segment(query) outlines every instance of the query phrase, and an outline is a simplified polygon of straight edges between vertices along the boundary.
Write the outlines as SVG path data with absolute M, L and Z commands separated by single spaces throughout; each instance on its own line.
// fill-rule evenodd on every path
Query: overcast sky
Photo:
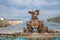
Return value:
M 39 19 L 45 20 L 46 19 L 57 16 L 60 16 L 60 0 L 0 0 L 0 17 L 10 19 L 17 19 L 26 20 L 30 18 L 30 14 L 29 16 L 28 11 L 32 9 L 35 10 L 37 9 L 41 11 L 40 12 Z

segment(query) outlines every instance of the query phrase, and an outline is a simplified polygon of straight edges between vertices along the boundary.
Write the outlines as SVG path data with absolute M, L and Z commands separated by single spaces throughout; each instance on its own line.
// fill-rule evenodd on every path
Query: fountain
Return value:
M 36 29 L 37 29 L 38 34 L 39 33 L 43 33 L 47 32 L 48 34 L 49 30 L 48 32 L 48 27 L 45 27 L 43 23 L 43 21 L 41 21 L 38 19 L 39 11 L 40 10 L 36 10 L 34 11 L 30 11 L 27 13 L 31 14 L 32 17 L 30 21 L 27 22 L 26 28 L 24 28 L 24 32 L 29 32 L 33 33 L 33 30 Z

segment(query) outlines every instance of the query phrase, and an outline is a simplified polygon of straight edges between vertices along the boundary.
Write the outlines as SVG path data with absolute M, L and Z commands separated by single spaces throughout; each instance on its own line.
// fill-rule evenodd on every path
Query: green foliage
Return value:
M 47 19 L 47 21 L 52 22 L 60 23 L 60 16 L 56 17 Z

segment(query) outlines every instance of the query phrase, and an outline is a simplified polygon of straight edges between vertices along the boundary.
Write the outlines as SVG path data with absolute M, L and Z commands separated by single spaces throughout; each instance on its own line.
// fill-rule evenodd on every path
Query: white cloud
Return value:
M 33 5 L 39 9 L 40 11 L 40 7 L 44 6 L 49 7 L 53 5 L 58 5 L 59 3 L 60 2 L 52 1 L 54 2 L 51 1 L 49 2 L 45 0 L 6 0 L 9 2 L 14 5 L 19 5 L 19 6 L 23 5 L 28 7 L 28 5 L 31 9 L 23 9 L 23 10 L 13 7 L 7 7 L 3 5 L 0 5 L 0 13 L 1 15 L 0 16 L 6 16 L 6 17 L 11 16 L 29 16 L 28 13 L 28 11 L 32 9 L 31 7 L 33 6 L 31 5 Z M 47 14 L 48 16 L 46 17 L 50 16 L 54 16 L 59 14 L 60 12 L 60 10 L 52 10 L 48 9 L 48 11 L 46 8 L 45 10 L 41 10 L 41 15 L 40 13 L 41 19 L 43 15 L 44 16 L 45 14 L 45 18 Z M 5 15 L 3 15 L 3 14 L 4 14 Z M 7 14 L 9 15 L 6 15 Z
M 0 11 L 1 9 L 0 13 L 1 15 L 0 16 L 8 16 L 9 15 L 10 16 L 26 16 L 28 12 L 30 9 L 28 10 L 20 10 L 16 8 L 12 7 L 11 8 L 1 5 L 0 6 Z M 5 14 L 9 14 L 7 15 Z
M 55 1 L 50 0 L 52 1 L 42 0 L 7 0 L 10 2 L 14 4 L 21 5 L 25 5 L 29 6 L 33 5 L 37 7 L 44 6 L 42 5 L 46 6 L 50 6 L 59 4 L 59 2 Z
M 7 0 L 10 2 L 14 4 L 21 5 L 30 5 L 32 0 Z

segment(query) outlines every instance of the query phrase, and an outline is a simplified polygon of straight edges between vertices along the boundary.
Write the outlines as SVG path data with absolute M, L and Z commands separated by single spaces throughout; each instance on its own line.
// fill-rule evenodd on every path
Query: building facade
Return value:
M 13 19 L 15 20 L 10 20 L 9 19 L 8 24 L 11 25 L 21 24 L 23 22 L 21 20 L 17 20 Z
M 0 18 L 0 27 L 6 27 L 8 25 L 8 21 L 4 18 Z

